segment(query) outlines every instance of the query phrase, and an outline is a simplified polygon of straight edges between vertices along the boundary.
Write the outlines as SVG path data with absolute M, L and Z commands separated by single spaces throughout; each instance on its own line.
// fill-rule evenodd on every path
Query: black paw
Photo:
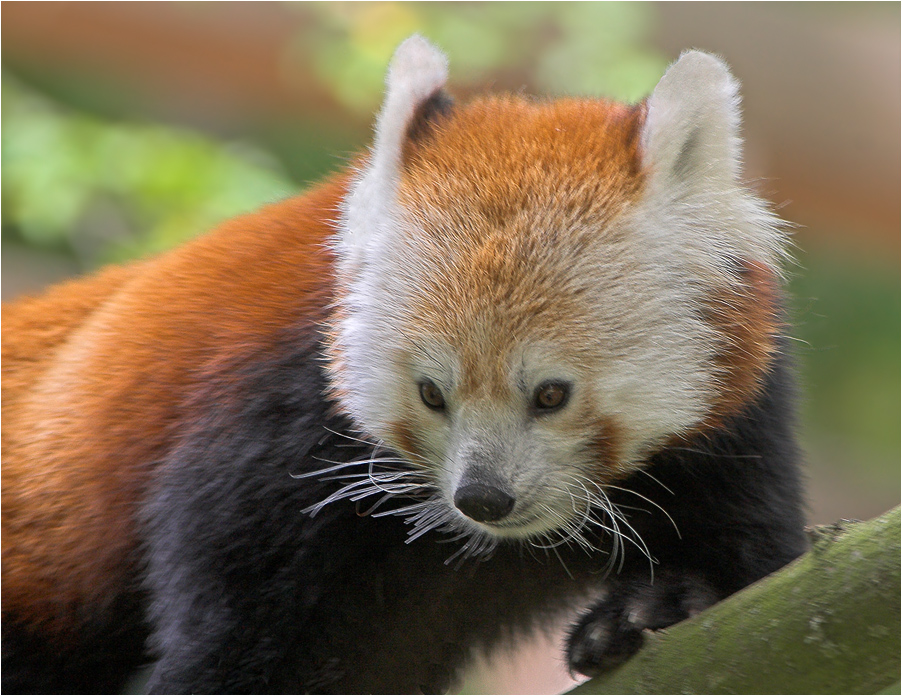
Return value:
M 601 605 L 584 616 L 572 629 L 568 639 L 567 656 L 569 668 L 572 674 L 580 674 L 591 677 L 596 676 L 621 664 L 637 653 L 643 643 L 642 628 L 626 624 L 613 608 L 605 605 Z
M 571 672 L 593 677 L 620 665 L 642 648 L 644 631 L 662 629 L 698 613 L 718 600 L 719 596 L 709 584 L 696 576 L 674 573 L 656 575 L 654 584 L 645 580 L 620 578 L 611 586 L 608 595 L 588 611 L 573 627 L 568 638 L 567 652 L 568 664 Z

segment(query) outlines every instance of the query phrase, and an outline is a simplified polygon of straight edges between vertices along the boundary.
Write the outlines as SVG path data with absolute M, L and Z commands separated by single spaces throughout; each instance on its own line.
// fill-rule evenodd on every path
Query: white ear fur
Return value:
M 353 184 L 344 204 L 344 223 L 338 246 L 340 256 L 346 268 L 356 268 L 366 257 L 366 250 L 369 244 L 380 240 L 383 232 L 392 221 L 392 209 L 399 180 L 403 145 L 410 124 L 419 107 L 446 85 L 448 73 L 447 58 L 423 37 L 414 34 L 399 45 L 391 61 L 386 78 L 386 96 L 375 126 L 375 138 L 369 162 Z
M 647 102 L 647 112 L 641 138 L 642 161 L 648 176 L 648 187 L 639 214 L 643 248 L 661 266 L 684 278 L 682 282 L 704 282 L 715 288 L 733 285 L 736 261 L 763 263 L 779 274 L 786 255 L 785 225 L 770 211 L 768 205 L 740 182 L 741 156 L 739 86 L 722 60 L 700 51 L 687 51 L 667 70 Z
M 642 136 L 643 159 L 654 177 L 666 177 L 670 183 L 683 182 L 691 187 L 694 180 L 712 178 L 731 185 L 739 175 L 741 148 L 738 132 L 740 119 L 738 85 L 725 64 L 714 56 L 698 51 L 686 51 L 665 73 L 649 99 L 647 114 Z

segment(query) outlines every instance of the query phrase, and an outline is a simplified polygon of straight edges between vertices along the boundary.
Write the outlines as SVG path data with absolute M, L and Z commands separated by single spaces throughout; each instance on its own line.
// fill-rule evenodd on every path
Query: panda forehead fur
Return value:
M 497 536 L 527 536 L 557 527 L 572 514 L 573 487 L 608 483 L 626 475 L 665 442 L 716 423 L 755 392 L 771 358 L 779 321 L 769 309 L 786 242 L 778 222 L 762 202 L 739 184 L 738 90 L 726 67 L 710 55 L 689 52 L 672 66 L 647 102 L 631 107 L 599 100 L 530 101 L 513 97 L 495 97 L 442 109 L 420 124 L 431 103 L 438 103 L 447 76 L 446 59 L 426 41 L 415 36 L 400 46 L 389 70 L 386 99 L 376 126 L 375 144 L 346 197 L 336 249 L 341 279 L 330 348 L 332 384 L 341 404 L 363 430 L 427 469 L 449 510 L 454 490 L 477 470 L 511 491 L 518 503 L 503 525 L 477 525 Z M 538 417 L 530 411 L 537 387 L 552 380 L 572 390 L 566 408 Z M 418 389 L 425 380 L 437 386 L 446 404 L 441 414 L 425 407 Z

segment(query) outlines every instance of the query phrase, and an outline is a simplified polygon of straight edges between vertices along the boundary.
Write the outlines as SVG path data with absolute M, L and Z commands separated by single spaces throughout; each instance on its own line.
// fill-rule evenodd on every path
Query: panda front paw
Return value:
M 641 628 L 624 624 L 622 618 L 605 605 L 600 605 L 582 617 L 571 630 L 568 640 L 567 653 L 568 664 L 571 674 L 580 674 L 592 677 L 614 668 L 629 659 L 641 648 L 644 641 Z
M 718 601 L 718 593 L 704 580 L 696 576 L 677 573 L 656 575 L 654 583 L 640 579 L 618 578 L 605 597 L 591 608 L 571 629 L 567 644 L 567 659 L 571 673 L 593 677 L 619 666 L 639 651 L 644 642 L 643 631 L 663 629 L 698 613 Z

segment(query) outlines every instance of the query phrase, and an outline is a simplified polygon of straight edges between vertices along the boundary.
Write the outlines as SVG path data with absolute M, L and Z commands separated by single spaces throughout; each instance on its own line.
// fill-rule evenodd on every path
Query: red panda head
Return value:
M 573 529 L 582 513 L 574 498 L 589 503 L 669 441 L 716 426 L 754 398 L 771 361 L 778 324 L 776 293 L 785 240 L 778 220 L 739 181 L 740 151 L 737 85 L 720 59 L 689 51 L 670 67 L 649 99 L 634 107 L 589 98 L 539 102 L 509 95 L 454 106 L 444 94 L 446 59 L 421 37 L 413 37 L 399 47 L 388 73 L 386 98 L 376 126 L 375 143 L 345 199 L 340 233 L 335 241 L 340 283 L 329 355 L 335 395 L 365 433 L 397 450 L 431 483 L 448 522 L 495 537 L 523 537 Z

